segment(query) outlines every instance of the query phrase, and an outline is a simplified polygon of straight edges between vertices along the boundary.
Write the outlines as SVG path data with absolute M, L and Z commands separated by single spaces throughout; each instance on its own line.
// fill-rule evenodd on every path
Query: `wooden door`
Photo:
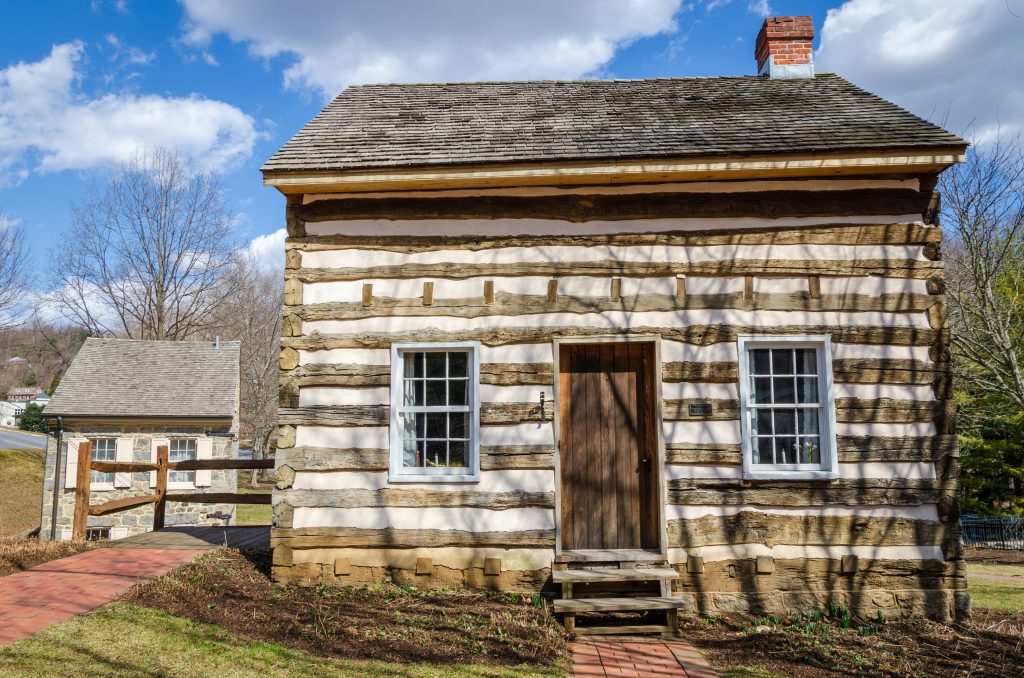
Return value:
M 658 549 L 657 436 L 655 410 L 654 347 L 652 343 L 602 343 L 598 344 L 563 344 L 560 348 L 560 438 L 562 548 L 568 550 L 591 549 Z

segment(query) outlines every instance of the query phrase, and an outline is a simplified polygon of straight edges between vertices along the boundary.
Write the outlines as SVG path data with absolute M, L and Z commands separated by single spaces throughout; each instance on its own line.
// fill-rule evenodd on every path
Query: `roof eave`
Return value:
M 444 166 L 398 167 L 345 170 L 263 170 L 264 184 L 276 188 L 283 194 L 334 193 L 433 188 L 505 187 L 551 185 L 580 185 L 830 176 L 939 173 L 950 166 L 965 160 L 966 143 L 951 146 L 743 156 L 708 156 L 684 158 L 663 158 L 613 159 L 588 162 L 549 162 Z

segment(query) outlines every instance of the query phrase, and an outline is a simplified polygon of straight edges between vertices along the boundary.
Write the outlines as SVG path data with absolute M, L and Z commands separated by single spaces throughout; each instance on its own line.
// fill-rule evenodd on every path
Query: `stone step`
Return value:
M 642 611 L 649 610 L 676 610 L 683 607 L 684 603 L 681 599 L 672 597 L 626 597 L 622 598 L 556 599 L 553 604 L 555 613 L 568 613 L 573 614 L 589 612 Z
M 596 568 L 594 569 L 580 569 L 556 570 L 552 572 L 552 578 L 555 583 L 581 583 L 614 582 L 661 581 L 678 579 L 679 575 L 676 570 L 669 568 Z

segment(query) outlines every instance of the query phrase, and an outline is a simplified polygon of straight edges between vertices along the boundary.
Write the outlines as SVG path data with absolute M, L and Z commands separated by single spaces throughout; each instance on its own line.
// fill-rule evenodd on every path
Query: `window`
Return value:
M 479 395 L 478 344 L 471 343 L 395 345 L 392 350 L 391 480 L 435 480 L 444 482 L 478 480 Z
M 116 462 L 116 438 L 96 438 L 90 440 L 92 447 L 91 457 L 93 461 L 99 461 Z M 90 470 L 90 484 L 104 484 L 113 485 L 115 478 L 115 474 Z
M 171 439 L 169 443 L 168 461 L 173 462 L 197 459 L 197 439 Z M 195 485 L 196 471 L 186 471 L 170 470 L 167 477 L 168 483 L 178 483 Z
M 86 540 L 91 541 L 106 540 L 110 539 L 110 535 L 111 527 L 87 527 L 86 532 Z
M 756 479 L 827 479 L 837 477 L 837 461 L 830 337 L 741 337 L 739 341 L 741 421 L 744 478 Z

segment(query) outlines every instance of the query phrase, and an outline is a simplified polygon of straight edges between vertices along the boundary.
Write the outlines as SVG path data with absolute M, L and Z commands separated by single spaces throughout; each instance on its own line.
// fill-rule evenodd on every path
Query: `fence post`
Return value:
M 168 446 L 161 445 L 157 449 L 157 476 L 156 491 L 157 501 L 154 508 L 154 518 L 153 529 L 158 530 L 164 528 L 165 515 L 168 466 L 169 450 Z
M 86 441 L 78 445 L 78 452 L 75 497 L 72 538 L 74 540 L 85 540 L 87 533 L 88 516 L 90 497 L 91 466 L 92 454 L 92 445 L 90 441 Z

